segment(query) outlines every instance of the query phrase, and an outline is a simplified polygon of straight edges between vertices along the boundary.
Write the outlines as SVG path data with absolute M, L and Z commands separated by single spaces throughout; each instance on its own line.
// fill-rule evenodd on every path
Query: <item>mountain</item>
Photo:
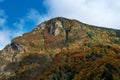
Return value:
M 17 37 L 11 41 L 11 44 L 8 44 L 0 53 L 0 80 L 120 80 L 120 30 L 110 29 L 86 24 L 73 19 L 69 19 L 61 17 L 57 17 L 44 22 L 43 22 L 35 28 L 35 29 L 28 33 L 26 33 L 21 36 Z

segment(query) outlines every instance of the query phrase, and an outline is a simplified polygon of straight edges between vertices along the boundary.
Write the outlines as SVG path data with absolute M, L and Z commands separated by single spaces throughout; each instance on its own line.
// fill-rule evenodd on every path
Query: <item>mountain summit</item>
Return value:
M 90 25 L 80 22 L 76 20 L 63 18 L 64 17 L 57 17 L 44 22 L 43 22 L 35 28 L 35 29 L 28 33 L 23 34 L 23 36 L 16 37 L 16 38 L 11 41 L 11 44 L 8 44 L 0 53 L 0 80 L 119 80 L 120 78 L 120 30 L 109 29 L 107 28 Z

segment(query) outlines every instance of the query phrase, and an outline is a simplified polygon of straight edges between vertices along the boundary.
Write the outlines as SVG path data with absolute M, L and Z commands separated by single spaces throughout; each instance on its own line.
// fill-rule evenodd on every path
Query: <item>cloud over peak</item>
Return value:
M 111 28 L 115 28 L 120 29 L 119 18 L 120 20 L 120 0 L 112 1 L 114 0 L 46 0 L 45 3 L 46 5 L 49 9 L 49 15 L 52 15 L 53 17 L 60 16 L 71 18 L 74 18 L 79 20 L 79 21 L 94 25 L 102 26 Z
M 4 27 L 4 26 L 7 21 L 7 16 L 2 8 L 1 10 L 0 8 L 0 26 L 1 28 Z

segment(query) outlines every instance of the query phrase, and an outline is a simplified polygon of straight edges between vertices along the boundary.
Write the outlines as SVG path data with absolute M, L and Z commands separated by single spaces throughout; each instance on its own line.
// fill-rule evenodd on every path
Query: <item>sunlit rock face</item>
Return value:
M 55 28 L 55 36 L 59 35 L 61 31 L 60 29 L 62 28 L 62 23 L 60 21 L 56 21 L 55 26 L 56 30 Z

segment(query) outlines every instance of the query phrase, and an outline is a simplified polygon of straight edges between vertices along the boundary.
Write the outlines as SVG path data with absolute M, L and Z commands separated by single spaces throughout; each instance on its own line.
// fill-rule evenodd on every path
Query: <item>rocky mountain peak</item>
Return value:
M 89 80 L 89 79 L 93 80 L 93 78 L 97 79 L 98 80 L 104 80 L 102 79 L 109 80 L 108 76 L 104 76 L 106 73 L 106 70 L 111 70 L 111 71 L 107 71 L 108 74 L 109 72 L 109 76 L 112 75 L 110 74 L 115 75 L 111 77 L 115 79 L 115 80 L 119 80 L 119 78 L 117 72 L 119 73 L 119 70 L 120 66 L 119 62 L 120 44 L 120 32 L 119 30 L 109 29 L 101 27 L 94 26 L 83 23 L 76 20 L 64 18 L 62 17 L 57 17 L 43 22 L 36 27 L 35 29 L 28 33 L 26 33 L 21 36 L 17 37 L 12 40 L 11 44 L 7 45 L 1 52 L 0 50 L 0 79 L 3 80 L 55 80 L 63 80 L 61 79 L 70 80 L 79 80 L 77 79 L 83 80 L 86 76 L 83 74 L 88 74 L 87 79 Z M 117 64 L 115 64 L 111 61 L 116 61 Z M 94 67 L 95 71 L 91 71 Z M 115 73 L 117 74 L 113 74 L 112 73 L 112 70 Z M 97 70 L 99 74 L 95 73 Z M 111 66 L 115 66 L 113 69 Z M 33 75 L 28 75 L 30 73 Z M 114 68 L 115 68 L 115 71 L 113 70 Z M 116 78 L 114 76 L 118 76 Z M 93 77 L 90 76 L 93 75 Z M 85 77 L 80 77 L 83 76 Z
M 48 32 L 51 34 L 54 34 L 55 36 L 59 35 L 61 31 L 60 32 L 60 28 L 64 27 L 63 26 L 61 22 L 62 21 L 57 20 L 53 22 L 52 20 L 50 21 L 54 23 L 52 24 L 48 27 L 52 30 Z M 48 26 L 49 22 L 44 22 L 40 24 L 40 26 L 39 24 L 37 28 L 35 28 L 33 33 L 35 33 L 35 31 L 42 31 L 46 29 L 47 28 L 48 28 L 47 24 Z

